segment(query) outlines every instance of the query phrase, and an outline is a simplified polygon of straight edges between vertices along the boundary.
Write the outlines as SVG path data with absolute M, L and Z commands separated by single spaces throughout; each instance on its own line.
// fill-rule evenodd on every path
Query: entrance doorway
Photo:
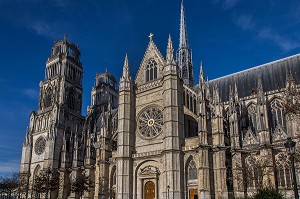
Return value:
M 151 181 L 148 181 L 145 185 L 144 191 L 145 195 L 145 199 L 154 199 L 155 197 L 155 183 Z
M 190 189 L 189 192 L 189 199 L 198 199 L 198 190 L 196 189 Z

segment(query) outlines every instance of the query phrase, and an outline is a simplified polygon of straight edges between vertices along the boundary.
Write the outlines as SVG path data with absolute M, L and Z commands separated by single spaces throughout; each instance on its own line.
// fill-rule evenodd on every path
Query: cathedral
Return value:
M 79 48 L 66 38 L 56 41 L 46 62 L 45 79 L 39 83 L 40 89 L 38 110 L 30 113 L 29 122 L 22 148 L 20 173 L 27 185 L 23 198 L 37 198 L 33 188 L 36 176 L 45 171 L 51 169 L 50 177 L 54 175 L 58 178 L 57 189 L 50 190 L 47 198 L 122 199 L 216 199 L 248 196 L 261 186 L 272 186 L 280 189 L 287 197 L 293 194 L 293 185 L 291 163 L 284 144 L 288 138 L 298 139 L 300 118 L 287 111 L 287 104 L 295 103 L 300 82 L 300 54 L 278 60 L 226 76 L 211 80 L 206 80 L 202 64 L 200 66 L 199 83 L 195 84 L 191 51 L 188 42 L 183 2 L 181 7 L 179 47 L 175 52 L 170 35 L 166 47 L 166 57 L 163 56 L 150 35 L 150 40 L 135 77 L 131 77 L 130 63 L 126 54 L 119 83 L 108 71 L 96 74 L 95 83 L 91 91 L 91 104 L 87 108 L 87 116 L 82 116 L 82 86 L 83 70 Z M 73 182 L 83 174 L 94 184 L 81 194 L 74 193 L 71 188 Z

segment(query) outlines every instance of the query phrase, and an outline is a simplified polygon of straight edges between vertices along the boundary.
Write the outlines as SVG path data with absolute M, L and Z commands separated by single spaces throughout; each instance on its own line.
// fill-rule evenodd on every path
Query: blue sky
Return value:
M 174 45 L 177 50 L 179 37 L 180 0 L 82 0 L 0 0 L 0 133 L 0 175 L 14 171 L 18 171 L 21 154 L 22 145 L 30 111 L 37 109 L 39 88 L 39 83 L 44 77 L 45 62 L 49 54 L 54 41 L 62 38 L 65 33 L 71 41 L 80 47 L 84 73 L 83 115 L 85 115 L 86 106 L 90 104 L 90 93 L 96 72 L 101 72 L 106 68 L 119 79 L 121 72 L 125 54 L 128 53 L 132 77 L 135 75 L 149 41 L 148 35 L 151 31 L 154 35 L 153 39 L 164 56 L 166 50 L 168 34 L 172 36 Z M 209 79 L 215 78 L 288 56 L 299 53 L 300 49 L 300 1 L 293 0 L 185 0 L 185 6 L 189 43 L 193 53 L 194 72 L 196 81 L 198 80 L 199 62 L 203 62 L 205 72 Z

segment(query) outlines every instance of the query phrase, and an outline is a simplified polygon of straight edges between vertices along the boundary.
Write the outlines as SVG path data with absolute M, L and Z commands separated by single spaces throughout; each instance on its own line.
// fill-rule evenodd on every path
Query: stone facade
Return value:
M 126 55 L 118 90 L 116 79 L 107 72 L 96 74 L 95 83 L 91 93 L 91 104 L 87 109 L 87 114 L 84 118 L 81 113 L 82 99 L 82 66 L 78 47 L 65 38 L 56 42 L 46 63 L 45 80 L 40 82 L 39 111 L 30 113 L 30 120 L 23 146 L 20 172 L 29 186 L 24 196 L 28 198 L 35 198 L 36 194 L 32 189 L 35 176 L 48 168 L 57 172 L 59 180 L 59 188 L 50 193 L 51 198 L 79 198 L 80 196 L 71 192 L 71 185 L 78 176 L 84 175 L 89 177 L 95 185 L 82 194 L 82 198 L 127 198 L 148 199 L 161 198 L 211 199 L 227 198 L 231 195 L 242 197 L 253 192 L 261 185 L 271 185 L 283 190 L 286 195 L 292 194 L 292 177 L 289 158 L 283 144 L 290 137 L 297 139 L 299 135 L 299 118 L 287 113 L 285 104 L 293 104 L 298 100 L 297 95 L 300 79 L 300 54 L 210 81 L 205 80 L 202 64 L 200 68 L 199 83 L 194 85 L 193 68 L 190 49 L 188 44 L 183 5 L 182 3 L 180 26 L 180 45 L 175 59 L 171 37 L 169 36 L 165 58 L 160 52 L 151 37 L 135 79 L 130 74 L 129 61 Z

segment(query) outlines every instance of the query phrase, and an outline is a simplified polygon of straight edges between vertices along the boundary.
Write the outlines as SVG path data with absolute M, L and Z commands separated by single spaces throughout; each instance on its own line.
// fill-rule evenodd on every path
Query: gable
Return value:
M 147 48 L 139 68 L 136 76 L 135 81 L 136 85 L 139 86 L 148 82 L 151 82 L 152 80 L 153 79 L 146 78 L 146 71 L 147 67 L 151 67 L 155 65 L 156 63 L 157 69 L 156 73 L 157 77 L 157 78 L 154 79 L 158 79 L 162 78 L 163 70 L 164 64 L 165 66 L 165 61 L 162 55 L 155 44 L 151 39 L 150 41 Z

